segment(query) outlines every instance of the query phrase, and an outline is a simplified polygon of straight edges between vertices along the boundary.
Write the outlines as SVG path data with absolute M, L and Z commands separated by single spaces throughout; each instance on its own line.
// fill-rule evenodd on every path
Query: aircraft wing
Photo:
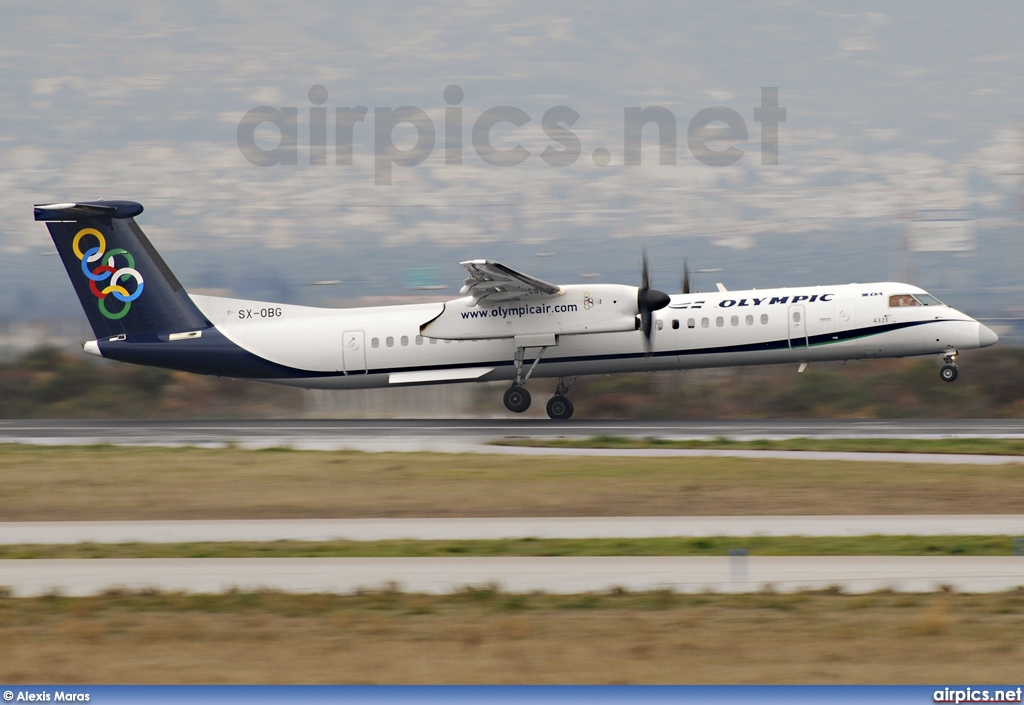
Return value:
M 472 296 L 475 304 L 482 300 L 493 301 L 507 301 L 559 294 L 563 289 L 559 286 L 535 278 L 512 269 L 495 261 L 485 260 L 472 260 L 461 262 L 469 273 L 460 292 Z

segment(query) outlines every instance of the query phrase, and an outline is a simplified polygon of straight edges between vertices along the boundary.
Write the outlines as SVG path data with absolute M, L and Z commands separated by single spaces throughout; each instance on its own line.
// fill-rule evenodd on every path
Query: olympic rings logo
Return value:
M 583 305 L 584 309 L 588 310 L 594 306 L 594 299 L 590 296 L 589 292 L 584 292 Z
M 116 248 L 106 251 L 106 241 L 102 233 L 93 228 L 84 228 L 75 235 L 73 242 L 73 253 L 81 260 L 83 274 L 90 280 L 89 287 L 93 295 L 97 297 L 99 310 L 106 318 L 114 320 L 123 318 L 130 309 L 131 303 L 141 296 L 144 286 L 143 276 L 135 269 L 135 262 L 132 254 L 122 248 Z M 125 304 L 120 310 L 112 311 L 107 307 L 107 298 L 112 298 Z M 95 238 L 97 244 L 82 252 L 82 240 L 89 236 Z M 134 292 L 129 293 L 128 289 L 122 285 L 132 278 L 136 281 Z M 126 262 L 126 266 L 118 266 L 115 258 L 119 256 Z M 97 283 L 109 280 L 108 284 L 101 289 Z M 99 266 L 90 269 L 93 262 L 99 262 Z

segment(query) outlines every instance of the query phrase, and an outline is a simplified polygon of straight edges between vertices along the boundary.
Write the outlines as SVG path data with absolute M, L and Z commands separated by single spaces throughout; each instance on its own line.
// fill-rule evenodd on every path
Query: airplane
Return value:
M 645 255 L 639 287 L 616 284 L 551 284 L 488 259 L 461 262 L 468 272 L 460 297 L 445 302 L 356 308 L 325 308 L 188 294 L 135 221 L 144 206 L 124 199 L 35 205 L 34 220 L 45 222 L 96 337 L 82 344 L 86 353 L 123 362 L 307 388 L 345 389 L 492 381 L 512 382 L 503 397 L 506 409 L 521 414 L 532 405 L 527 383 L 534 378 L 558 379 L 545 411 L 553 419 L 570 419 L 575 409 L 568 395 L 578 375 L 772 364 L 796 364 L 801 372 L 810 362 L 932 355 L 942 357 L 941 380 L 955 382 L 959 350 L 989 347 L 999 340 L 993 330 L 917 287 L 893 282 L 735 291 L 691 292 L 687 271 L 680 294 L 670 295 L 652 288 Z

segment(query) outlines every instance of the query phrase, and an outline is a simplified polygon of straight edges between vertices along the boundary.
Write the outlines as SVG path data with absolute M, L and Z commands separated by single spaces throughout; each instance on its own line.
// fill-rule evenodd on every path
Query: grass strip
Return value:
M 232 558 L 255 557 L 365 557 L 526 556 L 724 556 L 734 549 L 745 549 L 754 556 L 884 556 L 996 556 L 1013 554 L 1012 536 L 887 536 L 877 535 L 860 537 L 699 537 L 624 539 L 562 539 L 442 540 L 333 541 L 217 542 L 162 544 L 143 543 L 46 545 L 38 544 L 0 546 L 0 559 L 111 558 Z
M 809 438 L 736 440 L 724 437 L 707 440 L 675 440 L 649 437 L 639 438 L 605 435 L 582 439 L 511 439 L 494 441 L 492 445 L 529 447 L 619 449 L 688 449 L 755 450 L 890 453 L 914 453 L 1024 456 L 1024 439 L 949 438 L 943 439 L 870 438 L 832 439 Z
M 7 521 L 453 517 L 794 515 L 1017 514 L 1024 491 L 1024 474 L 1018 464 L 977 465 L 756 458 L 718 457 L 578 457 L 420 453 L 363 453 L 348 451 L 261 451 L 189 448 L 61 447 L 6 445 L 0 447 L 0 519 Z
M 612 591 L 577 595 L 509 594 L 485 586 L 446 595 L 405 594 L 393 589 L 352 595 L 298 595 L 268 591 L 197 595 L 175 593 L 111 591 L 100 596 L 0 599 L 0 642 L 11 645 L 0 662 L 0 681 L 63 683 L 739 683 L 920 683 L 961 682 L 1019 683 L 1023 653 L 1024 591 L 970 595 L 953 593 L 845 595 L 833 590 L 779 594 L 768 592 L 742 595 Z

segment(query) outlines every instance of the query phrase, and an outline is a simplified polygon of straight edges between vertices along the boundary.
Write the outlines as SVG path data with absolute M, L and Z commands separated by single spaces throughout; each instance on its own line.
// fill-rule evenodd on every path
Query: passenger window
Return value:
M 378 348 L 379 346 L 379 338 L 375 337 L 374 336 L 371 340 L 371 347 L 374 348 Z
M 662 330 L 663 328 L 663 321 L 659 319 L 656 323 L 657 330 Z
M 430 338 L 429 341 L 431 345 L 433 345 L 437 344 L 437 339 L 435 338 Z
M 409 342 L 409 340 L 408 336 L 402 336 L 400 340 L 402 346 L 408 346 Z
M 394 339 L 392 336 L 388 336 L 385 342 L 386 346 L 390 348 L 394 346 Z
M 708 328 L 709 326 L 709 319 L 705 317 L 701 319 L 701 324 L 702 328 Z
M 677 319 L 673 319 L 672 324 L 672 328 L 675 329 L 679 329 L 680 325 L 679 320 Z
M 732 316 L 730 321 L 732 326 L 734 326 L 734 327 L 739 325 L 739 317 L 737 316 Z
M 753 315 L 748 314 L 745 319 L 745 322 L 747 326 L 752 326 L 754 323 L 754 319 Z
M 691 329 L 695 328 L 695 319 L 691 318 L 687 320 L 687 326 L 690 330 Z
M 792 315 L 792 319 L 794 323 L 799 323 L 801 320 L 801 316 L 799 311 L 794 311 Z
M 716 318 L 716 326 L 719 327 L 723 327 L 724 325 L 724 318 L 720 316 Z
M 761 324 L 763 325 L 767 325 L 768 323 L 768 315 L 766 314 L 761 314 L 760 319 Z
M 422 345 L 424 340 L 422 336 L 418 335 L 415 337 L 415 341 L 416 345 Z

